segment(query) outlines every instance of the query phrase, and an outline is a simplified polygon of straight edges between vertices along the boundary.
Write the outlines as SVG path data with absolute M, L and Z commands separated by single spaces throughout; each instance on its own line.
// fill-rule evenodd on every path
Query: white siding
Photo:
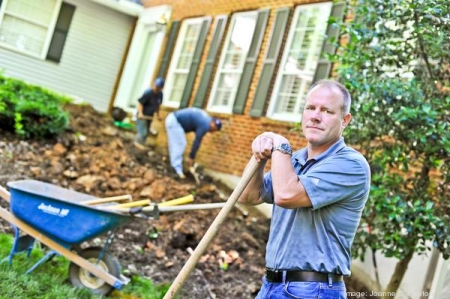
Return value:
M 2 48 L 0 48 L 0 67 L 5 75 L 21 79 L 30 83 L 40 85 L 64 94 L 79 98 L 91 104 L 99 111 L 106 112 L 108 107 L 119 70 L 135 18 L 124 14 L 89 0 L 66 0 L 65 2 L 75 5 L 76 7 L 60 63 L 41 60 Z

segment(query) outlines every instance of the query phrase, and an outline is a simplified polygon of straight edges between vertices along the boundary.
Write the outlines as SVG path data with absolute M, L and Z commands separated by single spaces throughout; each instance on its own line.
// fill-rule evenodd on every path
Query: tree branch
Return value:
M 425 62 L 427 71 L 431 80 L 433 81 L 434 79 L 434 77 L 432 73 L 430 64 L 428 59 L 427 52 L 426 54 L 422 36 L 417 31 L 418 42 L 419 40 L 419 46 L 421 53 L 421 55 Z M 417 13 L 418 12 L 414 11 L 414 17 L 416 25 L 418 25 L 420 24 L 418 18 Z

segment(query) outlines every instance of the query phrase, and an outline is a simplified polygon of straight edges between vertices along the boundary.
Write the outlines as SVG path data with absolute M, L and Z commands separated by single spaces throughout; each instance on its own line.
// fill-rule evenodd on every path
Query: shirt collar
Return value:
M 324 152 L 319 155 L 313 160 L 318 161 L 319 161 L 325 158 L 338 152 L 347 145 L 345 143 L 343 137 L 342 137 L 338 140 L 332 145 Z M 293 154 L 293 158 L 298 161 L 301 165 L 305 164 L 307 160 L 307 147 L 304 148 L 298 151 Z

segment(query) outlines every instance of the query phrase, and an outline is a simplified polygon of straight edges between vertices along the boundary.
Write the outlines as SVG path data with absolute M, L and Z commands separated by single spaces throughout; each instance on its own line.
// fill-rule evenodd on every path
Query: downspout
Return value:
M 118 73 L 117 73 L 112 93 L 110 99 L 108 107 L 108 111 L 109 115 L 111 113 L 114 106 L 114 102 L 117 94 L 118 89 L 124 68 L 126 60 L 127 59 L 130 47 L 136 27 L 137 21 L 138 23 L 138 18 L 135 18 L 128 38 L 127 45 L 123 54 L 121 64 Z

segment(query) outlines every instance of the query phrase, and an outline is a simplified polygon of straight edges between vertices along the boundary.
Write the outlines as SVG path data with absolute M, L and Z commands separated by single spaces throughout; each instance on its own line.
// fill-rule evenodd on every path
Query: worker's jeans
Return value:
M 147 137 L 148 137 L 149 130 L 151 123 L 151 121 L 150 120 L 138 119 L 136 121 L 136 125 L 137 133 L 135 141 L 142 145 L 145 145 Z
M 272 283 L 267 281 L 265 277 L 263 279 L 263 284 L 256 298 L 257 299 L 278 299 L 287 298 L 291 299 L 295 298 L 308 299 L 347 299 L 345 283 L 343 281 L 337 282 L 333 282 L 330 287 L 328 283 L 322 282 L 294 282 Z
M 165 120 L 166 132 L 168 140 L 169 153 L 171 165 L 179 175 L 183 173 L 183 157 L 187 144 L 187 142 L 184 130 L 179 123 L 173 113 L 169 113 Z

